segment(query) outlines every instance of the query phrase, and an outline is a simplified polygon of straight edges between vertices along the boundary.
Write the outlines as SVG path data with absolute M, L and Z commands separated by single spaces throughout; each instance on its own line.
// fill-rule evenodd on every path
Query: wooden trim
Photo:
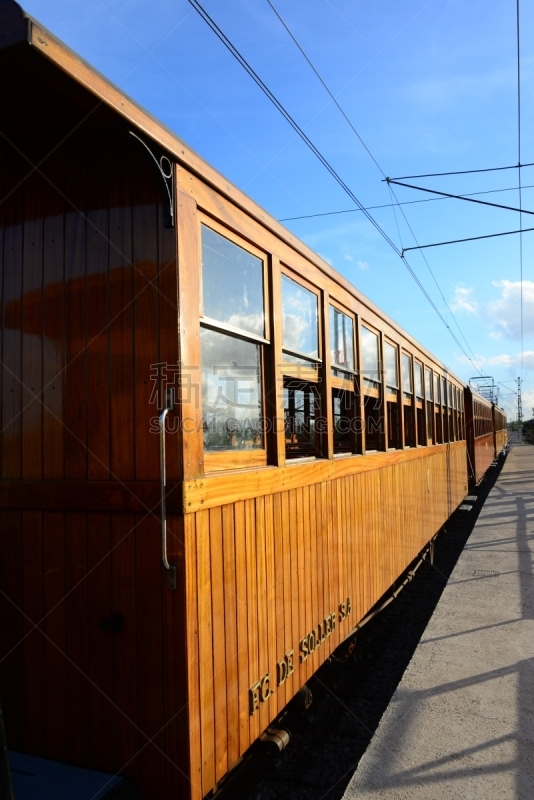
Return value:
M 0 481 L 0 508 L 35 509 L 65 511 L 92 511 L 128 513 L 149 513 L 159 514 L 160 486 L 158 481 L 63 481 L 25 481 Z M 169 513 L 181 512 L 182 503 L 180 483 L 173 482 L 167 484 L 167 509 Z
M 465 449 L 465 441 L 455 443 L 416 448 L 391 450 L 387 452 L 378 452 L 364 456 L 354 455 L 338 459 L 315 459 L 302 463 L 294 462 L 283 468 L 266 467 L 262 469 L 234 471 L 208 476 L 201 479 L 184 481 L 183 488 L 183 510 L 185 514 L 226 504 L 273 494 L 291 489 L 317 484 L 363 472 L 367 472 L 422 458 L 428 458 L 450 449 Z
M 348 391 L 355 392 L 355 376 L 347 373 L 348 378 L 342 378 L 332 375 L 332 370 L 330 370 L 330 380 L 331 388 L 339 389 L 344 391 Z
M 204 465 L 205 473 L 242 468 L 262 466 L 267 466 L 267 453 L 266 449 L 260 449 L 256 450 L 233 450 L 214 452 L 204 451 Z
M 285 466 L 285 441 L 283 369 L 281 296 L 281 269 L 279 259 L 274 255 L 271 259 L 271 283 L 270 287 L 271 309 L 271 330 L 272 344 L 271 348 L 266 350 L 266 355 L 269 362 L 269 368 L 266 372 L 268 396 L 266 398 L 270 411 L 269 418 L 273 420 L 273 429 L 271 438 L 272 460 L 275 466 L 281 467 Z M 274 392 L 274 398 L 269 394 Z
M 181 387 L 180 408 L 184 479 L 202 476 L 203 470 L 202 389 L 200 339 L 200 321 L 199 317 L 201 268 L 200 259 L 200 228 L 195 201 L 181 191 L 177 191 L 176 214 L 177 257 L 178 267 L 178 296 L 179 340 Z M 188 382 L 183 382 L 186 375 Z
M 330 337 L 329 314 L 329 295 L 328 291 L 324 291 L 319 301 L 319 310 L 322 321 L 321 327 L 323 360 L 321 370 L 321 384 L 319 389 L 321 397 L 321 414 L 327 421 L 326 431 L 321 436 L 321 451 L 328 459 L 332 459 L 334 454 L 334 432 L 333 413 L 332 390 L 332 377 L 330 363 Z

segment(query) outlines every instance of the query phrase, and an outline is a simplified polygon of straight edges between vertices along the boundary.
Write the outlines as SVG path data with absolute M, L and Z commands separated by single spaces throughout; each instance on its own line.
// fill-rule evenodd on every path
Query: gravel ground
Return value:
M 235 782 L 220 796 L 253 800 L 340 800 L 414 652 L 461 552 L 474 526 L 480 509 L 500 470 L 500 466 L 490 469 L 484 483 L 473 492 L 479 497 L 471 512 L 458 511 L 449 519 L 436 540 L 434 565 L 422 565 L 413 580 L 388 607 L 360 631 L 350 657 L 343 663 L 333 660 L 323 666 L 309 684 L 313 694 L 313 704 L 305 716 L 293 715 L 288 725 L 292 733 L 292 741 L 274 763 L 268 763 L 258 757 L 252 759 Z M 346 643 L 340 647 L 336 655 L 342 657 L 348 648 Z

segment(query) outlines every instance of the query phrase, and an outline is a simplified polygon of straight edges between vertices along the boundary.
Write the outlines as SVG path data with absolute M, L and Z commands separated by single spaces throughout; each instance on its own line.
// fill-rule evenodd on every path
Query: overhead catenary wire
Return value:
M 477 204 L 480 204 L 501 209 L 532 215 L 534 215 L 534 211 L 531 211 L 511 206 L 500 204 L 498 204 L 487 201 L 475 199 L 469 196 L 454 194 L 417 186 L 388 178 L 386 181 L 388 184 L 392 184 L 433 194 L 448 198 L 460 200 Z
M 402 252 L 389 236 L 367 210 L 329 162 L 317 148 L 290 114 L 257 74 L 197 0 L 188 0 L 188 1 L 219 39 L 255 82 L 331 175 L 399 257 L 402 257 Z M 448 330 L 457 345 L 475 369 L 479 370 L 454 333 L 406 258 L 403 258 L 403 262 L 414 280 L 438 317 Z M 384 176 L 384 172 L 380 170 Z
M 470 174 L 490 172 L 497 171 L 501 171 L 527 167 L 534 166 L 534 162 L 523 164 L 519 163 L 514 165 L 499 167 L 454 171 L 435 173 L 431 173 L 418 175 L 400 176 L 390 180 L 399 180 L 416 179 L 430 177 L 437 177 Z
M 366 206 L 366 211 L 389 208 L 393 205 L 400 206 L 442 201 L 450 199 L 446 197 L 435 197 L 431 198 L 426 198 L 418 200 L 397 202 L 372 206 Z M 353 213 L 357 213 L 361 210 L 357 208 L 346 209 L 327 212 L 322 212 L 286 218 L 279 218 L 280 222 L 301 220 L 325 216 Z M 459 195 L 460 198 L 513 191 L 517 191 L 518 187 L 513 187 L 497 189 Z M 522 186 L 523 189 L 534 188 L 534 185 Z
M 271 0 L 266 0 L 303 56 L 318 78 L 360 142 L 363 146 L 382 175 L 387 180 L 385 173 L 380 165 L 354 126 L 335 96 L 330 89 L 285 22 L 274 6 Z M 469 344 L 458 322 L 445 298 L 434 273 L 428 261 L 423 253 L 421 253 L 424 261 L 431 275 L 446 308 L 454 321 L 459 332 L 472 356 L 475 362 L 469 359 L 475 367 L 476 357 Z M 390 193 L 395 199 L 402 215 L 416 243 L 417 241 L 415 234 L 409 222 L 394 193 L 389 185 Z M 394 212 L 395 221 L 400 240 L 401 236 L 396 213 Z M 409 268 L 413 277 L 415 272 Z M 447 328 L 450 330 L 448 323 L 445 322 Z M 417 285 L 422 286 L 419 281 Z M 403 256 L 404 250 L 401 251 Z
M 450 240 L 436 243 L 432 243 L 404 248 L 402 252 L 402 258 L 405 252 L 413 250 L 420 250 L 435 247 L 453 244 L 462 243 L 479 240 L 492 238 L 534 231 L 534 228 L 526 228 L 512 231 L 502 232 L 471 237 L 454 240 Z

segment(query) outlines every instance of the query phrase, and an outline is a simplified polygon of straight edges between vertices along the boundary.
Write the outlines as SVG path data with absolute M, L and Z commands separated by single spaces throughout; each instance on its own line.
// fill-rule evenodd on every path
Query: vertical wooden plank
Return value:
M 89 149 L 82 135 L 73 135 L 66 146 L 65 159 L 68 164 L 76 164 L 76 169 L 66 169 L 65 182 L 66 207 L 65 222 L 65 323 L 66 345 L 65 390 L 65 477 L 69 479 L 85 479 L 87 475 L 86 418 L 87 408 L 86 359 L 87 304 L 86 281 L 86 223 L 85 214 L 86 153 Z
M 14 749 L 23 749 L 25 741 L 25 721 L 27 713 L 23 681 L 24 671 L 24 650 L 23 646 L 24 626 L 24 619 L 21 611 L 23 607 L 23 554 L 22 515 L 20 511 L 3 509 L 1 513 L 1 533 L 0 542 L 2 590 L 0 597 L 0 622 L 2 635 L 0 641 L 2 686 L 10 689 L 2 694 L 3 712 L 9 746 Z
M 321 397 L 321 414 L 327 422 L 326 426 L 326 430 L 323 436 L 322 451 L 325 457 L 332 460 L 334 453 L 334 441 L 333 418 L 331 377 L 330 354 L 330 316 L 329 295 L 328 291 L 322 291 L 322 308 L 320 308 L 320 313 L 322 321 L 321 328 L 322 348 L 321 383 L 320 387 Z
M 202 769 L 202 791 L 204 796 L 213 786 L 216 779 L 215 758 L 214 695 L 213 654 L 213 632 L 211 582 L 209 510 L 196 513 L 197 553 L 197 583 L 199 626 L 198 630 L 199 646 L 200 710 Z
M 66 687 L 68 708 L 76 708 L 76 717 L 70 720 L 68 742 L 68 757 L 73 764 L 90 765 L 90 694 L 89 671 L 88 630 L 87 566 L 87 514 L 74 512 L 66 515 L 65 527 L 66 545 L 66 633 L 67 654 L 68 658 Z
M 240 756 L 247 748 L 249 743 L 249 717 L 248 692 L 250 685 L 249 676 L 248 619 L 247 574 L 247 563 L 245 505 L 244 501 L 238 501 L 234 506 L 235 532 L 235 570 L 236 592 L 237 630 L 238 664 L 238 696 L 239 718 L 239 752 Z
M 198 725 L 198 710 L 193 720 L 195 705 L 198 701 L 198 664 L 196 610 L 196 592 L 189 594 L 189 579 L 185 555 L 186 519 L 181 515 L 169 515 L 167 519 L 169 538 L 169 556 L 177 571 L 177 588 L 171 591 L 164 575 L 162 584 L 163 600 L 163 648 L 164 740 L 161 744 L 167 756 L 164 761 L 166 796 L 177 797 L 198 798 L 200 794 L 200 782 L 198 774 L 199 759 L 197 759 L 197 771 L 195 782 L 191 780 L 191 759 L 193 748 L 197 751 L 199 746 L 198 736 L 195 742 L 189 736 L 190 725 Z M 194 541 L 187 540 L 187 546 L 194 561 Z M 194 515 L 188 515 L 189 522 L 194 522 Z M 189 669 L 188 658 L 194 655 L 192 662 Z M 194 693 L 191 692 L 191 679 L 194 683 Z M 192 621 L 190 633 L 188 625 L 189 617 Z M 194 650 L 193 655 L 189 651 L 190 643 Z M 190 697 L 193 705 L 189 704 Z
M 39 624 L 43 616 L 43 534 L 42 513 L 38 511 L 22 511 L 23 564 L 23 593 L 24 627 L 25 637 L 23 646 L 25 667 L 24 680 L 24 688 L 26 705 L 25 736 L 25 748 L 31 753 L 43 753 L 45 746 L 45 660 L 44 639 Z
M 134 393 L 134 357 L 133 353 L 134 297 L 132 221 L 133 217 L 130 198 L 132 173 L 130 148 L 132 143 L 112 138 L 110 149 L 109 238 L 109 284 L 110 348 L 111 354 L 110 369 L 111 476 L 124 480 L 131 480 L 135 477 Z
M 201 713 L 200 677 L 199 602 L 197 574 L 198 547 L 196 525 L 196 515 L 190 514 L 184 516 L 184 548 L 186 592 L 185 590 L 186 608 L 187 666 L 188 700 L 188 742 L 190 758 L 190 776 L 191 800 L 201 800 L 204 794 L 202 787 Z
M 89 663 L 91 722 L 90 726 L 91 754 L 91 762 L 96 769 L 111 772 L 114 768 L 114 715 L 112 707 L 113 687 L 113 638 L 122 635 L 120 631 L 115 632 L 109 628 L 113 613 L 111 583 L 111 526 L 110 515 L 90 513 L 87 520 L 88 613 Z
M 259 662 L 259 671 L 258 678 L 270 671 L 267 628 L 267 606 L 266 602 L 267 594 L 266 563 L 265 534 L 265 506 L 264 497 L 258 497 L 255 501 L 256 558 L 257 582 L 257 619 Z M 260 733 L 268 726 L 271 701 L 267 701 L 260 704 L 259 719 Z
M 105 134 L 95 132 L 90 150 L 87 156 L 88 162 L 86 197 L 87 237 L 87 300 L 90 311 L 87 316 L 87 379 L 90 398 L 87 404 L 87 472 L 89 480 L 105 480 L 109 479 L 110 459 L 109 373 L 109 214 L 108 182 L 102 179 L 102 170 L 109 175 L 109 140 Z
M 277 692 L 276 663 L 282 656 L 284 652 L 278 642 L 276 615 L 275 575 L 274 566 L 275 559 L 274 544 L 274 524 L 273 499 L 272 495 L 266 495 L 265 500 L 265 574 L 267 586 L 266 594 L 267 622 L 267 640 L 269 671 L 271 675 L 271 684 L 273 692 Z M 272 720 L 276 713 L 277 698 L 274 694 L 269 704 L 269 720 Z M 283 644 L 283 634 L 280 640 Z
M 146 160 L 138 151 L 134 151 L 135 179 L 134 185 L 138 194 L 133 210 L 133 230 L 134 288 L 135 299 L 134 307 L 135 412 L 134 417 L 135 439 L 135 473 L 138 480 L 159 479 L 159 458 L 158 437 L 151 432 L 150 419 L 153 415 L 151 375 L 159 361 L 159 297 L 157 279 L 158 275 L 157 202 L 158 192 L 154 177 Z
M 165 760 L 161 750 L 164 744 L 164 735 L 162 731 L 164 723 L 164 688 L 162 678 L 164 674 L 163 653 L 164 647 L 162 626 L 163 612 L 162 592 L 167 591 L 167 578 L 161 566 L 160 557 L 158 519 L 148 514 L 140 520 L 135 531 L 136 552 L 135 589 L 137 596 L 142 599 L 142 607 L 137 614 L 137 642 L 136 655 L 139 717 L 138 724 L 142 732 L 139 744 L 144 745 L 147 737 L 155 740 L 139 752 L 139 772 L 141 785 L 148 788 L 155 796 L 163 796 L 165 791 Z M 166 650 L 170 643 L 165 643 Z
M 290 649 L 295 649 L 287 630 L 287 611 L 284 596 L 284 578 L 286 557 L 282 519 L 282 502 L 281 493 L 278 492 L 272 496 L 273 539 L 272 546 L 272 556 L 274 571 L 274 634 L 275 660 L 277 661 Z M 280 712 L 286 703 L 286 695 L 287 687 L 283 683 L 277 690 L 276 701 L 277 711 Z
M 203 475 L 203 448 L 200 357 L 200 328 L 199 324 L 201 268 L 200 257 L 200 235 L 196 204 L 192 198 L 178 190 L 176 203 L 177 217 L 176 227 L 178 262 L 179 354 L 183 388 L 180 399 L 182 440 L 183 476 L 185 480 Z
M 66 690 L 67 672 L 66 649 L 65 598 L 66 576 L 65 551 L 65 519 L 63 513 L 53 512 L 44 512 L 43 535 L 45 545 L 43 549 L 44 599 L 44 610 L 46 615 L 43 626 L 46 635 L 45 650 L 45 676 L 46 686 L 45 701 L 46 705 L 45 714 L 46 756 L 57 761 L 65 757 L 67 746 L 67 721 L 68 711 Z
M 35 170 L 24 180 L 24 222 L 22 278 L 23 306 L 22 379 L 22 479 L 41 479 L 43 472 L 42 407 L 42 317 L 43 239 L 42 199 L 43 189 L 42 177 Z M 34 145 L 26 149 L 32 165 L 40 157 Z M 27 163 L 27 168 L 31 171 L 31 166 Z
M 238 601 L 236 580 L 237 556 L 235 543 L 234 516 L 234 507 L 231 503 L 222 507 L 222 531 L 224 582 L 224 642 L 226 658 L 227 748 L 228 768 L 232 767 L 239 757 L 239 729 L 240 725 L 239 702 L 239 662 L 237 628 L 238 611 L 237 606 Z
M 23 226 L 22 221 L 23 207 L 22 187 L 12 190 L 26 170 L 18 155 L 10 150 L 6 153 L 5 176 L 5 193 L 11 191 L 9 200 L 4 209 L 3 321 L 2 358 L 2 479 L 18 479 L 21 475 L 21 436 L 22 430 L 20 413 L 22 398 L 22 281 Z
M 65 427 L 65 368 L 64 293 L 65 289 L 64 256 L 65 233 L 64 226 L 64 202 L 61 192 L 63 188 L 65 163 L 62 148 L 49 157 L 44 167 L 47 174 L 56 190 L 48 183 L 44 196 L 43 265 L 43 385 L 43 442 L 44 452 L 43 477 L 47 479 L 63 479 L 65 472 L 64 445 Z
M 225 582 L 222 533 L 222 511 L 220 506 L 209 510 L 210 580 L 211 584 L 212 628 L 213 676 L 215 739 L 215 780 L 219 781 L 226 772 L 228 768 L 227 737 L 228 733 L 227 718 L 227 684 L 225 634 Z
M 281 493 L 282 554 L 283 562 L 283 594 L 285 639 L 287 646 L 294 649 L 294 673 L 286 679 L 286 688 L 285 703 L 289 701 L 297 689 L 297 678 L 299 670 L 299 641 L 298 620 L 293 617 L 294 603 L 294 596 L 297 590 L 294 584 L 294 575 L 296 567 L 293 561 L 295 551 L 294 544 L 294 531 L 290 508 L 290 494 L 287 490 Z
M 117 710 L 114 721 L 115 761 L 118 769 L 128 763 L 128 773 L 136 781 L 139 777 L 139 766 L 137 756 L 141 743 L 136 727 L 138 719 L 137 674 L 137 614 L 136 583 L 135 528 L 137 520 L 133 514 L 111 515 L 112 554 L 111 559 L 112 589 L 112 603 L 113 613 L 124 616 L 124 629 L 119 636 L 113 636 L 113 700 Z
M 258 621 L 257 554 L 256 548 L 255 505 L 253 500 L 245 500 L 245 524 L 247 595 L 248 668 L 248 687 L 252 686 L 261 678 L 259 658 Z M 257 712 L 249 718 L 250 741 L 254 740 L 260 734 L 260 716 Z

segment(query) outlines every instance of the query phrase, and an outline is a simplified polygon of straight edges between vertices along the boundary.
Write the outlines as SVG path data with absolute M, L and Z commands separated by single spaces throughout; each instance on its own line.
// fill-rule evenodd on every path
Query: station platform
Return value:
M 345 793 L 346 800 L 454 800 L 533 800 L 534 788 L 534 445 L 516 445 L 511 449 L 502 470 L 481 511 L 474 528 L 411 661 Z

